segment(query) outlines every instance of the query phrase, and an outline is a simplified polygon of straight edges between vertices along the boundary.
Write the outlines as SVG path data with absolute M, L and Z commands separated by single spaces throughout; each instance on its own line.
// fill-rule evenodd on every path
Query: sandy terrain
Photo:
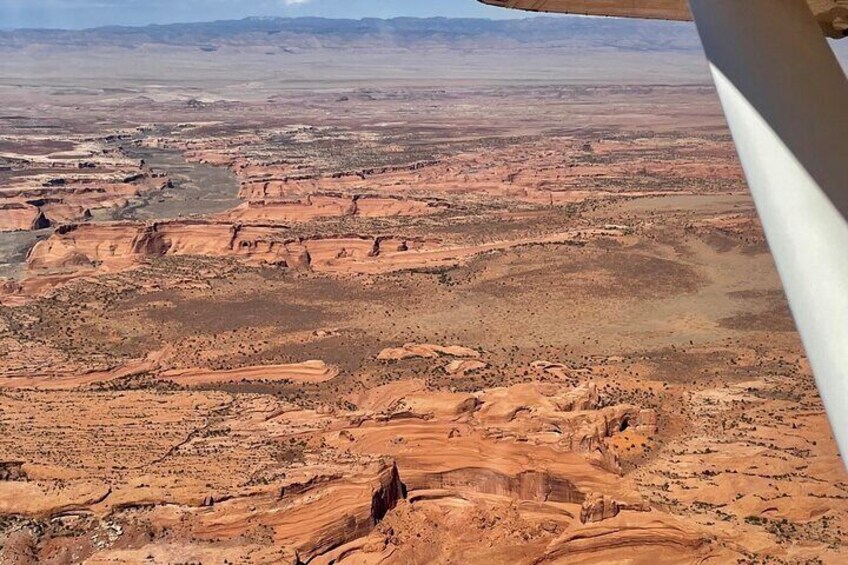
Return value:
M 271 95 L 279 77 L 242 85 L 203 66 L 170 82 L 120 78 L 117 90 L 101 91 L 98 79 L 45 74 L 49 87 L 0 85 L 0 223 L 4 258 L 0 302 L 0 564 L 270 563 L 310 564 L 557 563 L 839 564 L 848 561 L 848 483 L 713 91 L 688 75 L 662 85 L 505 78 L 495 63 L 473 79 L 423 77 L 415 84 L 382 75 L 368 88 L 341 73 L 334 84 L 304 82 Z M 21 39 L 3 35 L 0 50 Z M 671 49 L 656 60 L 681 56 Z

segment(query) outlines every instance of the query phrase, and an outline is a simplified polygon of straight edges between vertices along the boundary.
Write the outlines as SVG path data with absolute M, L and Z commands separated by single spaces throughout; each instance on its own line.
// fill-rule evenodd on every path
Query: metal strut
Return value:
M 805 0 L 690 0 L 690 5 L 737 149 L 792 311 L 811 364 L 844 463 L 848 466 L 848 137 L 848 81 Z

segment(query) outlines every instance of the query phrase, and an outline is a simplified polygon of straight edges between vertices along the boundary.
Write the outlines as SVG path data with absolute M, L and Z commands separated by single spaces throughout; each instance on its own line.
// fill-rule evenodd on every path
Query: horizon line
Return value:
M 398 16 L 386 18 L 376 17 L 348 18 L 335 18 L 320 16 L 247 16 L 243 18 L 187 21 L 180 21 L 165 23 L 154 23 L 133 25 L 123 24 L 110 24 L 98 26 L 74 28 L 52 27 L 0 27 L 0 33 L 32 31 L 50 31 L 75 32 L 94 31 L 108 29 L 140 29 L 209 24 L 231 22 L 287 20 L 285 21 L 306 20 L 317 20 L 346 22 L 416 20 L 422 21 L 433 20 L 466 21 L 509 22 L 519 22 L 531 20 L 579 19 L 592 20 L 605 20 L 628 21 L 628 18 L 623 18 L 575 14 L 558 14 L 546 13 L 534 14 L 526 11 L 527 16 L 507 18 L 432 16 Z M 667 23 L 686 23 L 668 21 Z

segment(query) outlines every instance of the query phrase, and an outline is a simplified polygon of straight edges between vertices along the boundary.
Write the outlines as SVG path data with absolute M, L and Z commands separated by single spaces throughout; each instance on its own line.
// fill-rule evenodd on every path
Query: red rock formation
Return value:
M 455 359 L 445 366 L 445 372 L 450 375 L 458 375 L 462 376 L 468 373 L 485 369 L 488 365 L 484 362 L 472 359 Z
M 652 558 L 652 563 L 672 565 L 708 557 L 712 552 L 708 546 L 709 536 L 697 528 L 693 528 L 670 516 L 657 513 L 637 514 L 625 513 L 599 523 L 590 522 L 582 526 L 569 529 L 562 536 L 551 542 L 545 555 L 533 562 L 539 564 L 544 563 L 577 562 L 581 559 L 597 562 L 613 562 L 625 559 L 637 548 L 642 551 L 651 546 L 658 547 Z
M 10 202 L 4 203 L 0 200 L 0 232 L 15 231 L 24 231 L 42 229 L 46 228 L 50 226 L 50 222 L 39 208 L 33 205 L 21 202 Z
M 608 496 L 603 495 L 599 493 L 592 493 L 584 500 L 581 508 L 580 519 L 581 523 L 589 523 L 600 522 L 614 517 L 618 515 L 621 509 L 617 501 Z
M 288 381 L 302 383 L 319 383 L 331 380 L 340 374 L 338 368 L 326 364 L 322 361 L 315 360 L 301 363 L 284 365 L 268 365 L 248 367 L 230 370 L 214 371 L 199 369 L 177 370 L 170 370 L 157 374 L 158 378 L 171 381 L 186 386 L 219 382 L 272 381 Z
M 228 257 L 238 258 L 254 264 L 264 263 L 303 269 L 332 269 L 336 264 L 361 261 L 381 257 L 385 248 L 393 253 L 402 253 L 421 244 L 385 237 L 344 236 L 336 237 L 294 238 L 287 236 L 284 228 L 265 226 L 246 226 L 222 223 L 175 221 L 142 225 L 133 223 L 87 224 L 64 226 L 57 230 L 52 237 L 37 244 L 29 253 L 28 264 L 31 269 L 64 268 L 81 264 L 126 264 L 166 255 Z
M 249 223 L 276 222 L 306 222 L 320 218 L 341 217 L 357 217 L 371 218 L 404 216 L 417 216 L 435 213 L 447 207 L 447 205 L 424 200 L 369 196 L 352 196 L 317 194 L 309 194 L 298 200 L 251 200 L 221 216 L 229 220 Z
M 646 503 L 642 503 L 636 504 L 618 501 L 611 497 L 600 493 L 591 493 L 585 499 L 581 507 L 580 519 L 582 524 L 600 522 L 616 517 L 622 511 L 650 512 L 652 508 Z
M 399 360 L 413 358 L 437 358 L 441 356 L 476 359 L 480 357 L 480 353 L 472 349 L 459 346 L 444 346 L 428 344 L 416 344 L 410 343 L 398 348 L 389 348 L 385 349 L 378 354 L 377 359 L 382 360 Z

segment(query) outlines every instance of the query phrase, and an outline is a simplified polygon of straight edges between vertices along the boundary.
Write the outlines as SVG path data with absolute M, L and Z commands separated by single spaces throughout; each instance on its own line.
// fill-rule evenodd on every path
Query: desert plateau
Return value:
M 341 564 L 843 564 L 848 562 L 848 476 L 843 466 L 692 26 L 680 23 L 544 18 L 520 20 L 252 20 L 60 32 L 0 31 L 0 564 Z

